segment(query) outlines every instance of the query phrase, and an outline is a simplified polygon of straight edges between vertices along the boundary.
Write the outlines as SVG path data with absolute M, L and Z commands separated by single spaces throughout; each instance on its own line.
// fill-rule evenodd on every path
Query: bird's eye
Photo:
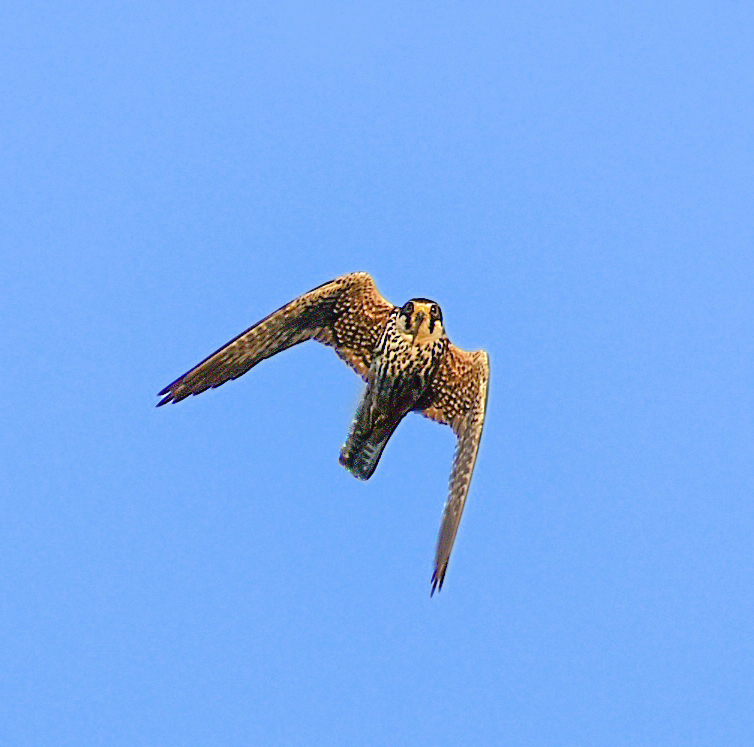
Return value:
M 437 304 L 433 304 L 430 309 L 430 313 L 433 318 L 439 319 L 441 316 L 440 310 L 438 305 Z
M 402 314 L 408 317 L 410 317 L 414 310 L 414 306 L 412 302 L 411 303 L 410 301 L 406 303 L 402 309 Z

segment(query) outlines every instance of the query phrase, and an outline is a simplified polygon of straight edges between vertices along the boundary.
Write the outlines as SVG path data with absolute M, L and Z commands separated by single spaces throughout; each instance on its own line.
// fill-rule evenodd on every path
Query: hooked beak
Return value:
M 412 340 L 411 344 L 414 345 L 420 329 L 425 317 L 425 313 L 421 311 L 418 311 L 415 318 L 416 319 L 415 326 L 412 336 Z

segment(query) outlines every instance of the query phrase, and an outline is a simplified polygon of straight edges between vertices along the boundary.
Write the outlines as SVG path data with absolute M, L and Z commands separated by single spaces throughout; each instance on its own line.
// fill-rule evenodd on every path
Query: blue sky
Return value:
M 754 214 L 754 7 L 749 3 L 342 3 L 31 2 L 0 9 L 1 227 L 2 520 L 0 524 L 0 729 L 6 746 L 443 745 L 747 745 L 754 742 L 753 520 Z M 429 599 L 432 559 L 454 444 L 451 431 L 412 415 L 398 428 L 373 479 L 361 484 L 337 464 L 362 383 L 328 349 L 312 344 L 296 347 L 216 391 L 155 411 L 156 392 L 227 340 L 283 303 L 332 277 L 356 270 L 370 271 L 384 295 L 398 304 L 416 295 L 438 300 L 454 343 L 490 352 L 492 375 L 487 424 L 468 505 L 442 593 Z

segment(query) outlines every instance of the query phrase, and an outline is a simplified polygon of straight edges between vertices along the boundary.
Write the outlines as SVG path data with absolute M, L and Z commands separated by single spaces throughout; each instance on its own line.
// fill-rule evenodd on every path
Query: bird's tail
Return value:
M 378 415 L 376 418 L 370 417 L 369 408 L 369 401 L 364 401 L 356 414 L 347 439 L 341 450 L 339 459 L 340 463 L 356 477 L 363 480 L 369 479 L 374 472 L 387 443 L 401 419 L 387 419 Z

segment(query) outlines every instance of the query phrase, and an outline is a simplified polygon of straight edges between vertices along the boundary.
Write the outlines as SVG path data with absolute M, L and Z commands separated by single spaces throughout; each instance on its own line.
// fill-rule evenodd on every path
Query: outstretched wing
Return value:
M 158 396 L 164 397 L 157 406 L 179 401 L 193 394 L 197 394 L 241 376 L 262 360 L 306 340 L 314 339 L 335 349 L 336 353 L 365 378 L 371 362 L 372 354 L 390 312 L 394 307 L 379 294 L 371 277 L 366 273 L 352 273 L 340 277 L 316 288 L 285 305 L 239 335 L 161 391 Z
M 457 436 L 457 442 L 449 486 L 449 493 L 445 506 L 437 543 L 431 593 L 442 587 L 450 556 L 461 518 L 469 488 L 484 424 L 489 378 L 489 361 L 487 353 L 483 351 L 469 352 L 463 351 L 451 344 L 434 379 L 432 405 L 421 413 L 441 423 L 450 425 Z

